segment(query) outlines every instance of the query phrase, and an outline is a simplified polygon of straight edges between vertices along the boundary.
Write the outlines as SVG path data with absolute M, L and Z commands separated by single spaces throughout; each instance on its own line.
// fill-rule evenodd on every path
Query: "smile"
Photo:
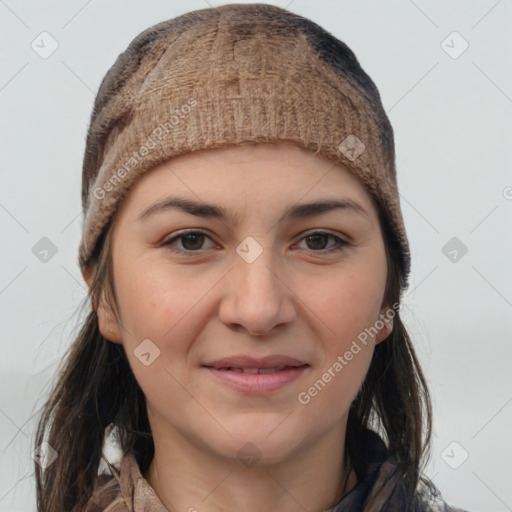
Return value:
M 306 371 L 309 365 L 305 364 L 300 366 L 291 366 L 268 368 L 240 368 L 203 366 L 218 382 L 239 392 L 250 394 L 265 394 L 277 391 L 292 383 Z

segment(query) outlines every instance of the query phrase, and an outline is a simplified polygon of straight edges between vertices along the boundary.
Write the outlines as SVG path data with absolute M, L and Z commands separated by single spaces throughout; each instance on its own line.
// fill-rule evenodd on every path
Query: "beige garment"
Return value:
M 120 472 L 110 465 L 111 470 L 114 475 L 101 475 L 93 494 L 89 500 L 84 512 L 169 512 L 160 500 L 153 489 L 142 475 L 134 455 L 129 451 L 123 456 L 120 467 Z

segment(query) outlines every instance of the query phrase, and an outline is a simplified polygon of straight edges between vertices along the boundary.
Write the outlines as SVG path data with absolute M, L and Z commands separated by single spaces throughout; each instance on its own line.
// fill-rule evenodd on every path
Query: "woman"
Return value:
M 399 313 L 401 292 L 408 286 L 410 255 L 397 190 L 392 128 L 382 106 L 378 91 L 348 47 L 311 21 L 280 8 L 263 4 L 239 4 L 195 11 L 152 27 L 135 38 L 103 79 L 92 114 L 84 160 L 82 198 L 85 218 L 78 258 L 93 306 L 63 365 L 60 378 L 41 417 L 35 446 L 47 442 L 55 457 L 36 467 L 39 511 L 216 511 L 220 510 L 453 511 L 422 473 L 430 443 L 431 407 L 426 383 Z M 104 440 L 111 433 L 118 442 L 123 459 L 117 465 L 107 459 Z M 110 472 L 98 475 L 100 460 L 107 462 Z

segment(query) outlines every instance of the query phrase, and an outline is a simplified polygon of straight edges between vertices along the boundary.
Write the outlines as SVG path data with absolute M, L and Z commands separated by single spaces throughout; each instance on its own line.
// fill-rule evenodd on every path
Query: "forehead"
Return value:
M 141 211 L 156 201 L 170 195 L 178 195 L 196 201 L 214 202 L 218 204 L 231 205 L 238 211 L 251 208 L 274 209 L 281 211 L 286 205 L 322 199 L 351 199 L 359 203 L 369 212 L 373 209 L 371 198 L 365 187 L 345 166 L 304 148 L 290 144 L 256 144 L 252 143 L 198 151 L 182 155 L 166 161 L 148 171 L 133 185 L 123 206 Z

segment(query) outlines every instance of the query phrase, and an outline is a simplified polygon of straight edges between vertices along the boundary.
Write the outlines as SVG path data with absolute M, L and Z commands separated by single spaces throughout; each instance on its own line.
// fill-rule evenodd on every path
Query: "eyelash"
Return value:
M 195 234 L 204 235 L 211 239 L 207 233 L 199 230 L 189 230 L 181 233 L 163 242 L 161 245 L 166 247 L 173 252 L 178 253 L 187 257 L 191 257 L 201 253 L 201 250 L 194 250 L 196 251 L 179 249 L 171 245 L 175 242 L 189 235 Z M 336 245 L 328 249 L 323 249 L 316 251 L 308 250 L 307 252 L 312 255 L 325 254 L 329 254 L 336 252 L 343 251 L 345 247 L 349 245 L 349 243 L 335 235 L 322 231 L 314 231 L 306 234 L 300 241 L 316 235 L 326 235 L 336 240 Z

